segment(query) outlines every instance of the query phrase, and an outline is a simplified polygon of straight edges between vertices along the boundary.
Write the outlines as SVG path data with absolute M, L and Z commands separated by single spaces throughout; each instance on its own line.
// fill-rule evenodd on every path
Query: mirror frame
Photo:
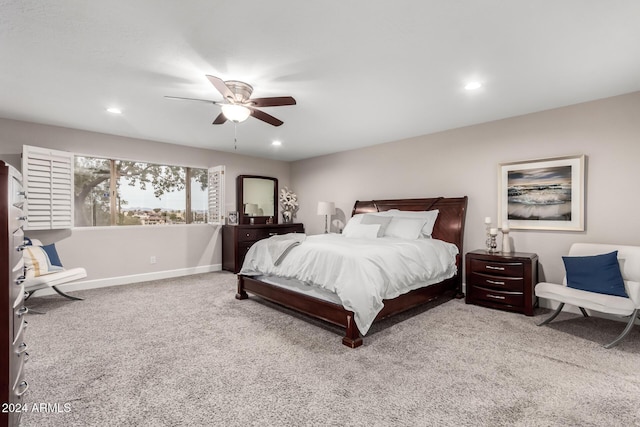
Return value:
M 250 224 L 250 218 L 254 218 L 254 224 L 266 224 L 270 216 L 256 216 L 250 217 L 244 215 L 244 182 L 245 178 L 262 179 L 274 181 L 274 191 L 273 195 L 274 207 L 273 224 L 278 224 L 278 179 L 272 177 L 253 175 L 238 175 L 236 183 L 236 206 L 238 213 L 238 224 Z

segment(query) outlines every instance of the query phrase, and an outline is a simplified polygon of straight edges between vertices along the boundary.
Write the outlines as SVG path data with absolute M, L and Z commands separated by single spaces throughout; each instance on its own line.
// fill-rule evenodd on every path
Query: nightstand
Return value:
M 476 250 L 466 254 L 466 303 L 480 305 L 502 310 L 519 312 L 529 316 L 533 315 L 533 309 L 538 303 L 533 289 L 537 283 L 538 257 L 535 253 L 504 253 L 500 252 L 490 253 L 484 250 Z

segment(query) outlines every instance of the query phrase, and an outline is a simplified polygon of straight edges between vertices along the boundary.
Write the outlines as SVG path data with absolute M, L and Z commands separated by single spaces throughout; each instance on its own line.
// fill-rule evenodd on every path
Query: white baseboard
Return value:
M 178 277 L 210 272 L 221 271 L 222 269 L 221 264 L 201 266 L 196 267 L 147 273 L 90 280 L 79 281 L 67 284 L 61 285 L 60 289 L 64 292 L 69 292 L 73 291 L 94 289 L 106 287 L 123 285 L 170 278 Z M 50 288 L 38 290 L 35 296 L 52 295 L 56 294 L 54 290 Z

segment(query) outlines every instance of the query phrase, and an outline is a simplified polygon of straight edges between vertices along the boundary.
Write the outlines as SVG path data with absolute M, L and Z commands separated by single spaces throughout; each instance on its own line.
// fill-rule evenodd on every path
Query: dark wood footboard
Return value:
M 302 294 L 243 275 L 238 275 L 238 289 L 236 299 L 246 299 L 248 292 L 285 307 L 345 329 L 345 334 L 341 342 L 348 347 L 355 348 L 363 344 L 363 340 L 354 320 L 354 313 L 340 305 Z M 439 298 L 451 299 L 455 296 L 458 289 L 458 277 L 453 277 L 437 284 L 414 290 L 393 299 L 383 301 L 384 307 L 378 314 L 374 322 L 390 317 L 427 303 Z
M 237 299 L 245 299 L 248 292 L 275 303 L 337 326 L 345 328 L 346 333 L 342 341 L 344 344 L 352 348 L 362 345 L 362 339 L 358 330 L 353 320 L 353 312 L 346 310 L 343 306 L 302 294 L 280 287 L 255 279 L 249 276 L 238 275 L 238 290 L 236 296 Z

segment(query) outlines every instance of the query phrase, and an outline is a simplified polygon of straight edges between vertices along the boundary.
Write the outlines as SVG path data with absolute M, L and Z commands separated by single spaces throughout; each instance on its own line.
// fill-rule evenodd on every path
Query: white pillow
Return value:
M 426 219 L 422 229 L 422 235 L 430 239 L 433 232 L 433 228 L 437 219 L 440 210 L 420 211 L 402 211 L 395 209 L 391 209 L 393 210 L 385 211 L 395 217 L 414 218 L 421 218 Z
M 362 217 L 363 219 L 364 214 L 356 214 L 349 219 L 342 232 L 343 234 L 348 233 L 350 229 L 361 223 Z
M 383 216 L 375 214 L 366 214 L 361 218 L 360 224 L 366 225 L 373 224 L 378 224 L 380 225 L 377 237 L 384 237 L 386 229 L 392 218 L 391 216 Z
M 385 237 L 395 237 L 405 239 L 414 240 L 420 238 L 422 235 L 422 231 L 426 221 L 424 218 L 412 218 L 393 216 L 385 232 Z
M 345 227 L 343 231 L 343 235 L 348 238 L 359 238 L 376 239 L 381 226 L 380 224 L 360 224 L 352 223 L 349 227 Z

